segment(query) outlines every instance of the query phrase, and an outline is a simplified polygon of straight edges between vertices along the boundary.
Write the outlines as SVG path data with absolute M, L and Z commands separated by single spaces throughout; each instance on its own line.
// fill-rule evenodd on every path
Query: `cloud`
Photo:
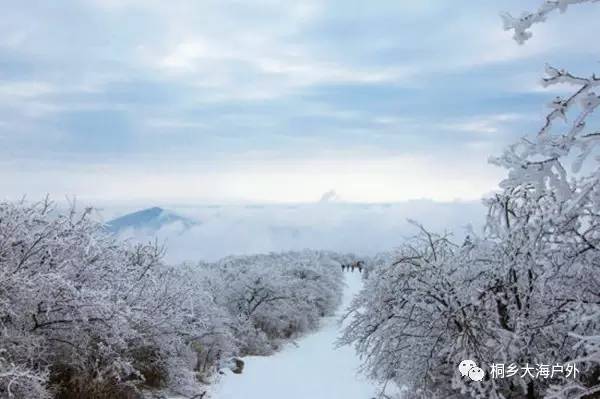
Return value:
M 158 118 L 148 118 L 144 123 L 150 128 L 154 130 L 161 129 L 165 130 L 174 129 L 195 129 L 208 127 L 206 123 L 191 121 L 187 121 L 178 119 Z
M 342 200 L 341 199 L 335 190 L 329 190 L 322 195 L 319 201 L 321 203 L 327 203 L 334 202 Z
M 92 197 L 133 195 L 138 198 L 166 194 L 151 183 L 156 180 L 173 191 L 168 196 L 186 198 L 209 197 L 197 183 L 214 186 L 214 198 L 255 200 L 315 198 L 332 186 L 345 198 L 369 201 L 426 197 L 441 199 L 474 198 L 495 185 L 497 174 L 486 167 L 483 149 L 495 153 L 524 132 L 535 131 L 531 117 L 509 119 L 511 115 L 539 115 L 552 94 L 533 89 L 545 61 L 565 61 L 574 69 L 596 61 L 585 39 L 597 33 L 598 8 L 578 7 L 538 28 L 528 46 L 517 46 L 501 28 L 499 11 L 520 11 L 523 2 L 510 0 L 499 6 L 491 2 L 382 2 L 374 4 L 357 1 L 184 1 L 173 3 L 160 1 L 67 0 L 59 4 L 41 3 L 32 8 L 18 2 L 4 5 L 0 26 L 0 159 L 5 160 L 3 174 L 12 195 L 53 189 L 33 172 L 51 165 L 40 172 L 55 183 L 53 191 Z M 452 162 L 451 176 L 444 176 L 442 162 Z M 192 166 L 200 159 L 212 162 L 212 168 Z M 280 159 L 291 159 L 294 166 L 279 167 Z M 261 162 L 238 162 L 260 154 Z M 278 192 L 277 186 L 289 187 L 289 197 Z M 573 23 L 577 18 L 587 22 L 587 30 Z M 187 162 L 193 170 L 179 173 Z M 457 154 L 466 154 L 460 162 L 453 162 Z M 159 170 L 153 175 L 143 171 L 147 168 Z M 88 183 L 99 175 L 98 185 Z
M 12 82 L 3 82 L 0 86 L 0 97 L 6 100 L 18 98 L 21 99 L 36 98 L 56 91 L 56 89 L 50 84 L 43 82 L 28 81 L 20 82 Z
M 527 118 L 526 116 L 518 114 L 511 113 L 507 114 L 485 115 L 472 117 L 457 121 L 451 121 L 437 125 L 441 128 L 453 131 L 460 131 L 484 134 L 491 134 L 498 133 L 507 128 L 507 126 L 517 121 L 521 121 Z
M 462 200 L 478 200 L 484 194 L 496 188 L 503 171 L 486 163 L 487 154 L 477 150 L 465 150 L 460 157 L 451 154 L 447 157 L 399 154 L 380 155 L 365 147 L 362 153 L 344 153 L 326 152 L 308 158 L 303 153 L 291 158 L 259 153 L 242 157 L 223 158 L 217 154 L 210 158 L 181 161 L 174 159 L 158 161 L 154 159 L 114 160 L 104 163 L 87 162 L 84 167 L 75 162 L 66 167 L 64 162 L 47 163 L 41 162 L 16 171 L 12 164 L 4 164 L 0 171 L 4 195 L 17 198 L 25 193 L 31 198 L 39 198 L 48 193 L 61 199 L 65 193 L 93 203 L 110 200 L 135 201 L 139 203 L 183 201 L 201 203 L 212 202 L 291 203 L 316 201 L 334 186 L 338 195 L 346 201 L 374 203 L 426 198 L 442 201 Z M 480 166 L 475 169 L 468 169 L 473 162 Z M 22 181 L 28 181 L 28 188 L 23 190 Z M 124 148 L 133 143 L 123 143 Z
M 459 243 L 467 233 L 467 224 L 478 230 L 483 226 L 485 211 L 479 202 L 440 203 L 422 200 L 402 203 L 371 205 L 367 204 L 321 203 L 298 205 L 226 206 L 187 206 L 173 207 L 177 212 L 200 221 L 200 224 L 184 231 L 176 224 L 166 226 L 156 233 L 149 236 L 142 231 L 128 231 L 121 237 L 144 242 L 156 239 L 166 244 L 168 261 L 173 262 L 205 260 L 211 261 L 230 255 L 262 253 L 274 251 L 297 250 L 308 248 L 330 250 L 367 256 L 395 248 L 407 237 L 415 234 L 414 226 L 407 222 L 407 218 L 416 219 L 429 228 L 439 232 L 452 231 Z

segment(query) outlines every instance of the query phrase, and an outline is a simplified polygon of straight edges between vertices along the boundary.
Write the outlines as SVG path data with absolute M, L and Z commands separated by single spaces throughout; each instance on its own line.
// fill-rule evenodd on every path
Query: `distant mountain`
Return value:
M 127 214 L 109 221 L 106 225 L 109 230 L 116 233 L 130 229 L 134 230 L 157 231 L 163 227 L 175 223 L 180 223 L 185 230 L 199 223 L 198 222 L 159 207 L 154 207 Z

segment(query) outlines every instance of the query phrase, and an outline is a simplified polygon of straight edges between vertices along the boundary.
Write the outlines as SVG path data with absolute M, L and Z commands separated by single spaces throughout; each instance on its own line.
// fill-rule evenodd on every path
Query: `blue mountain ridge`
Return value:
M 127 214 L 112 220 L 106 223 L 108 230 L 116 233 L 128 229 L 153 230 L 158 230 L 167 225 L 178 222 L 182 224 L 185 229 L 189 228 L 197 224 L 197 221 L 184 217 L 172 212 L 159 207 L 153 207 Z

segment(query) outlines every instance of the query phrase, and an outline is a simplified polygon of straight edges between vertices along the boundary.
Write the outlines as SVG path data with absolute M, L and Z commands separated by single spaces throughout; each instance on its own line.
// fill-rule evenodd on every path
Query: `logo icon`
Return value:
M 485 373 L 482 369 L 476 366 L 476 367 L 471 368 L 468 373 L 469 378 L 474 381 L 482 381 L 484 377 Z
M 461 362 L 458 367 L 460 373 L 463 377 L 467 376 L 473 381 L 482 381 L 486 373 L 479 367 L 477 365 L 475 361 L 468 359 Z

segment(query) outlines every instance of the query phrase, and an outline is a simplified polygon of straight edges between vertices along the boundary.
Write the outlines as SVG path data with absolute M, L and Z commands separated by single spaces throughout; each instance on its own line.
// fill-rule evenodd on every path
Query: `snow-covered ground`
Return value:
M 321 328 L 316 332 L 297 341 L 296 345 L 290 344 L 273 356 L 263 357 L 247 357 L 243 374 L 237 375 L 230 373 L 224 376 L 214 388 L 212 398 L 217 399 L 369 399 L 377 395 L 377 388 L 357 372 L 360 362 L 353 349 L 349 347 L 335 348 L 335 342 L 339 333 L 340 326 L 338 322 L 340 316 L 355 294 L 360 290 L 362 283 L 358 272 L 345 273 L 347 286 L 344 295 L 343 303 L 336 316 L 324 319 Z

